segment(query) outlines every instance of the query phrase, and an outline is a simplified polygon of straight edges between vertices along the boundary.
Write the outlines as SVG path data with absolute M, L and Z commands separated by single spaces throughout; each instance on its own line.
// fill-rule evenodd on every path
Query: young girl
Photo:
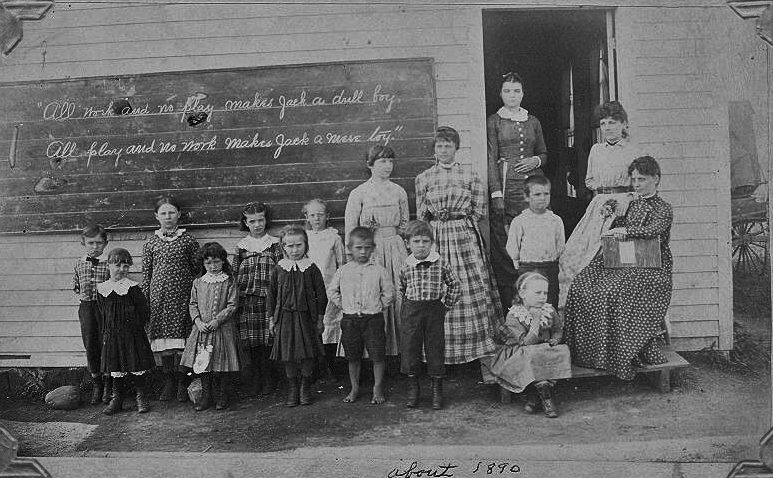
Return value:
M 481 363 L 484 373 L 489 372 L 501 387 L 512 392 L 519 393 L 527 389 L 527 402 L 523 408 L 530 414 L 539 411 L 540 400 L 545 415 L 550 418 L 558 417 L 558 411 L 551 397 L 551 391 L 556 379 L 569 378 L 571 374 L 571 365 L 569 351 L 566 345 L 561 345 L 563 324 L 560 316 L 550 304 L 546 303 L 548 291 L 548 280 L 539 272 L 527 272 L 519 277 L 516 283 L 516 304 L 512 306 L 506 318 L 506 322 L 500 328 L 504 343 L 493 356 L 482 358 Z
M 280 236 L 286 257 L 279 262 L 277 267 L 272 271 L 270 281 L 270 292 L 267 298 L 267 308 L 272 315 L 270 328 L 275 338 L 270 358 L 283 362 L 289 385 L 287 406 L 308 405 L 312 402 L 311 396 L 312 374 L 315 360 L 324 353 L 319 336 L 323 328 L 323 318 L 327 303 L 324 282 L 320 271 L 307 256 L 308 248 L 308 240 L 306 230 L 301 225 L 289 225 L 284 227 Z M 298 368 L 302 376 L 300 391 L 298 385 Z
M 240 217 L 240 229 L 250 233 L 237 243 L 233 266 L 238 287 L 239 302 L 238 317 L 240 339 L 250 357 L 252 390 L 253 394 L 263 393 L 265 395 L 272 393 L 275 387 L 270 359 L 272 339 L 269 333 L 269 316 L 266 302 L 269 289 L 269 278 L 276 265 L 283 257 L 282 249 L 278 239 L 267 233 L 270 222 L 270 210 L 264 203 L 250 203 L 244 208 Z
M 306 226 L 309 243 L 309 257 L 321 271 L 325 285 L 329 285 L 335 272 L 345 261 L 345 252 L 343 243 L 337 229 L 332 227 L 326 227 L 329 216 L 327 205 L 322 199 L 313 199 L 303 206 L 302 211 L 306 219 Z M 324 345 L 328 371 L 332 374 L 333 362 L 341 335 L 340 324 L 342 317 L 342 311 L 330 300 L 324 314 L 324 330 L 322 334 L 322 341 Z
M 108 405 L 103 411 L 107 416 L 122 411 L 124 383 L 127 373 L 132 375 L 136 392 L 137 411 L 142 414 L 149 410 L 146 388 L 146 375 L 154 364 L 151 348 L 144 328 L 148 320 L 148 309 L 146 300 L 137 283 L 126 277 L 133 262 L 128 250 L 117 248 L 110 252 L 107 259 L 110 279 L 97 285 L 97 315 L 103 325 L 101 360 L 103 374 L 112 376 L 112 395 Z
M 198 251 L 202 262 L 201 276 L 193 281 L 189 311 L 194 324 L 181 359 L 181 367 L 192 368 L 197 354 L 211 344 L 212 348 L 210 360 L 205 372 L 201 376 L 203 392 L 203 399 L 194 407 L 197 412 L 208 408 L 213 394 L 213 381 L 216 382 L 217 390 L 216 410 L 222 410 L 228 408 L 230 400 L 230 372 L 238 372 L 240 368 L 238 349 L 238 332 L 233 319 L 237 306 L 237 289 L 233 278 L 225 249 L 217 242 L 208 242 Z
M 180 206 L 173 198 L 163 197 L 155 205 L 155 217 L 161 227 L 144 243 L 142 264 L 143 272 L 142 290 L 150 304 L 150 319 L 147 330 L 156 361 L 161 363 L 165 377 L 164 385 L 158 400 L 169 401 L 175 396 L 175 378 L 177 383 L 176 397 L 178 401 L 184 402 L 188 400 L 186 375 L 182 372 L 176 372 L 176 363 L 185 346 L 185 339 L 190 334 L 191 324 L 188 306 L 193 278 L 197 271 L 195 256 L 198 246 L 197 241 L 182 228 L 177 227 L 180 216 Z

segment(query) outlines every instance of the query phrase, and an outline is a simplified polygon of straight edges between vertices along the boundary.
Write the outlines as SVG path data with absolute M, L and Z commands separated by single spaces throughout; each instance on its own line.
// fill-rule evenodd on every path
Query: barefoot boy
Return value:
M 348 246 L 353 260 L 340 267 L 336 272 L 327 291 L 329 300 L 342 309 L 343 313 L 341 324 L 341 341 L 348 364 L 351 390 L 343 402 L 351 403 L 358 399 L 362 354 L 365 347 L 373 363 L 374 381 L 372 404 L 382 404 L 385 400 L 383 389 L 383 379 L 385 364 L 385 348 L 386 338 L 383 311 L 394 300 L 394 287 L 386 269 L 370 261 L 370 257 L 375 247 L 372 230 L 362 227 L 356 227 L 350 232 Z
M 409 377 L 407 407 L 414 407 L 418 405 L 420 391 L 418 373 L 423 348 L 426 358 L 428 374 L 432 377 L 432 408 L 437 410 L 442 408 L 442 378 L 445 373 L 445 337 L 444 326 L 446 310 L 452 307 L 460 296 L 460 284 L 456 275 L 448 265 L 444 264 L 439 254 L 432 249 L 434 238 L 431 226 L 423 221 L 412 221 L 407 225 L 405 236 L 412 254 L 407 257 L 399 275 L 399 289 L 404 298 L 401 321 L 401 371 Z

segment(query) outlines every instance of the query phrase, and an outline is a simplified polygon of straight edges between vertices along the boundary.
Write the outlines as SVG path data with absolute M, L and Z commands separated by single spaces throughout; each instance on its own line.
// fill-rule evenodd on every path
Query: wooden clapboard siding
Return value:
M 25 38 L 10 56 L 0 59 L 0 82 L 56 79 L 72 77 L 397 58 L 424 57 L 434 58 L 438 123 L 452 125 L 460 131 L 462 146 L 458 159 L 485 175 L 485 104 L 482 49 L 481 7 L 430 0 L 417 5 L 380 3 L 371 6 L 358 2 L 346 5 L 302 3 L 280 4 L 138 4 L 134 5 L 56 4 L 54 14 L 40 22 L 25 22 Z M 677 7 L 665 0 L 646 2 L 655 8 L 638 7 L 644 2 L 632 0 L 592 0 L 582 5 L 616 9 L 620 99 L 628 110 L 635 139 L 662 163 L 663 173 L 662 194 L 674 205 L 675 223 L 671 233 L 674 262 L 674 297 L 669 311 L 675 347 L 680 350 L 695 350 L 711 346 L 727 349 L 732 346 L 729 284 L 729 211 L 726 126 L 722 121 L 723 103 L 716 98 L 723 74 L 716 65 L 716 31 L 728 31 L 740 21 L 719 1 L 686 0 Z M 85 364 L 77 326 L 77 299 L 68 291 L 72 264 L 82 252 L 78 236 L 69 234 L 0 235 L 0 268 L 9 272 L 0 282 L 0 324 L 19 334 L 11 340 L 0 336 L 0 352 L 16 351 L 32 355 L 29 360 L 2 361 L 3 366 L 69 366 Z M 141 248 L 147 231 L 112 233 L 108 247 L 126 247 L 135 257 L 132 277 L 138 278 Z M 243 234 L 235 226 L 190 230 L 200 243 L 216 239 L 230 250 Z M 486 6 L 506 8 L 555 7 L 556 0 L 537 0 L 521 7 L 505 0 L 495 0 Z M 344 199 L 331 204 L 335 225 L 340 228 Z M 235 222 L 234 209 L 220 210 L 224 222 Z M 152 211 L 142 206 L 136 211 L 152 220 Z M 321 166 L 333 160 L 322 157 L 314 164 Z M 248 167 L 262 172 L 260 164 Z
M 661 186 L 662 196 L 673 205 L 672 251 L 674 255 L 674 288 L 669 316 L 673 324 L 674 343 L 678 348 L 699 349 L 712 345 L 724 350 L 732 347 L 732 324 L 729 252 L 729 180 L 726 100 L 717 91 L 722 89 L 724 75 L 716 59 L 717 41 L 716 26 L 730 23 L 730 14 L 713 8 L 648 8 L 622 7 L 616 11 L 620 98 L 628 111 L 633 134 L 644 150 L 658 159 L 663 171 Z

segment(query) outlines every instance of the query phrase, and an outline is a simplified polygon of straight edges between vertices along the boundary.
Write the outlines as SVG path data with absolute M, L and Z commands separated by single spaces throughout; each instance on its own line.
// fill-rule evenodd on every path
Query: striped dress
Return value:
M 461 284 L 461 296 L 453 308 L 447 312 L 445 320 L 445 337 L 446 343 L 445 360 L 447 364 L 466 363 L 493 353 L 496 348 L 494 341 L 495 331 L 504 320 L 499 295 L 477 223 L 486 213 L 487 198 L 483 183 L 474 172 L 466 171 L 457 163 L 447 169 L 436 165 L 418 175 L 415 181 L 416 191 L 417 217 L 429 221 L 434 231 L 437 250 L 458 276 Z
M 358 225 L 373 229 L 376 248 L 371 259 L 376 263 L 386 268 L 394 286 L 397 287 L 400 270 L 408 254 L 403 240 L 400 235 L 404 230 L 409 218 L 408 200 L 406 191 L 400 186 L 390 181 L 377 183 L 370 179 L 351 191 L 347 203 L 345 213 L 345 221 L 346 243 L 350 231 Z M 397 298 L 384 312 L 386 335 L 386 355 L 396 356 L 399 352 L 399 323 L 401 315 L 402 298 Z

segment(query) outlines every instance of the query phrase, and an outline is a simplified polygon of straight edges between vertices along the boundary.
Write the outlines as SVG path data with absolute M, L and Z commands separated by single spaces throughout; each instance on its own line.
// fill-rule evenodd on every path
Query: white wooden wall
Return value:
M 54 12 L 42 22 L 24 22 L 24 40 L 10 56 L 0 60 L 0 81 L 22 81 L 87 76 L 391 58 L 428 57 L 435 58 L 438 122 L 456 127 L 463 137 L 459 159 L 482 173 L 485 169 L 485 113 L 483 84 L 481 10 L 479 6 L 431 4 L 322 5 L 308 4 L 180 5 L 58 4 Z M 729 275 L 729 182 L 726 103 L 719 99 L 724 76 L 713 56 L 704 21 L 724 26 L 741 20 L 721 8 L 621 8 L 617 10 L 622 100 L 628 110 L 637 139 L 647 144 L 664 167 L 663 194 L 675 207 L 672 249 L 675 255 L 674 295 L 670 314 L 678 348 L 685 350 L 700 349 L 714 342 L 722 349 L 731 348 L 732 326 Z M 69 235 L 0 235 L 0 354 L 31 354 L 31 360 L 0 361 L 0 366 L 64 366 L 85 364 L 76 314 L 77 299 L 69 289 L 73 263 L 82 253 L 77 234 Z M 145 233 L 118 233 L 111 236 L 109 247 L 124 246 L 135 255 L 134 279 L 139 279 L 140 252 Z M 193 230 L 199 241 L 218 240 L 229 250 L 242 234 L 235 229 Z

